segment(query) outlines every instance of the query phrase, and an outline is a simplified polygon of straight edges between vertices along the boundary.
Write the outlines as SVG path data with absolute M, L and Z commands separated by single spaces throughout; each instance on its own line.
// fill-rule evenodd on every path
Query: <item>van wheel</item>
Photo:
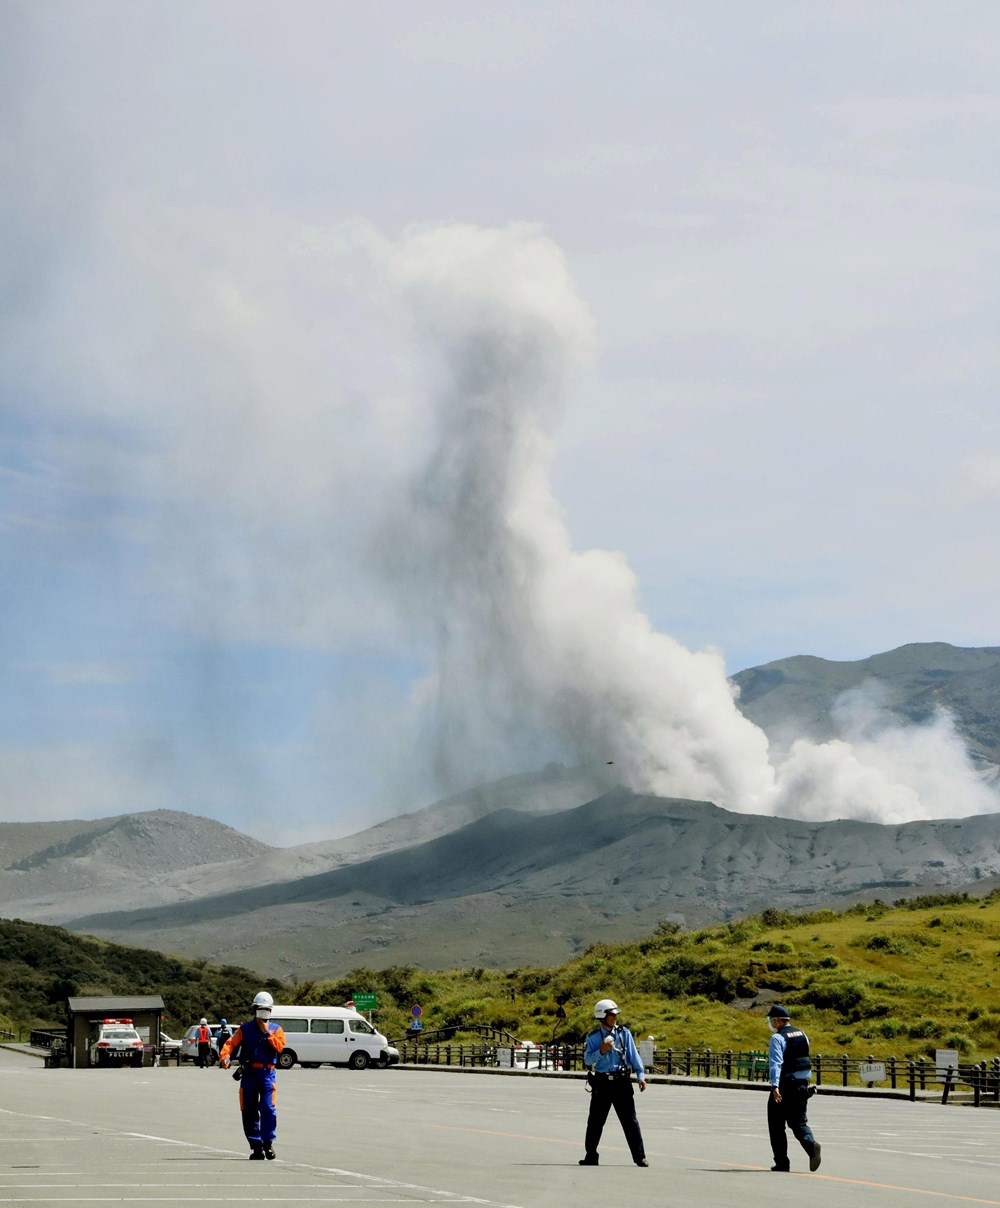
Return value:
M 286 1048 L 277 1057 L 276 1063 L 279 1068 L 286 1070 L 293 1067 L 297 1059 L 295 1052 Z
M 369 1057 L 367 1053 L 363 1051 L 355 1051 L 351 1056 L 348 1063 L 350 1068 L 357 1070 L 365 1069 L 369 1063 Z

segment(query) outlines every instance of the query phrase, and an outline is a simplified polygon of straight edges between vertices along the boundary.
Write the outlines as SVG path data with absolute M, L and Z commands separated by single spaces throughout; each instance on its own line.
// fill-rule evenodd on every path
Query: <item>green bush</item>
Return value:
M 905 940 L 900 937 L 888 934 L 875 934 L 863 941 L 861 946 L 869 950 L 904 955 L 911 952 L 912 948 Z
M 943 1026 L 934 1019 L 922 1019 L 916 1024 L 911 1026 L 908 1030 L 908 1036 L 915 1040 L 939 1037 L 944 1031 Z

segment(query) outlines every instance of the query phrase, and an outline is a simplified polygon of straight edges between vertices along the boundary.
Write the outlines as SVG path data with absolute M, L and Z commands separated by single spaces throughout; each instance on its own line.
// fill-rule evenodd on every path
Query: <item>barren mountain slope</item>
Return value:
M 407 847 L 450 832 L 501 807 L 532 812 L 569 808 L 591 800 L 609 787 L 606 769 L 589 770 L 551 765 L 540 772 L 509 777 L 494 784 L 479 787 L 408 814 L 404 814 L 347 837 L 288 848 L 273 848 L 210 820 L 177 811 L 154 811 L 87 822 L 0 823 L 0 915 L 56 924 L 83 914 L 157 907 L 239 889 L 290 881 Z
M 816 823 L 730 813 L 708 803 L 661 799 L 618 790 L 576 809 L 540 816 L 500 810 L 455 832 L 413 848 L 292 882 L 236 892 L 155 910 L 73 919 L 72 928 L 131 943 L 246 963 L 267 971 L 312 976 L 366 963 L 389 963 L 389 957 L 427 964 L 431 951 L 446 952 L 449 963 L 518 963 L 526 949 L 554 961 L 599 939 L 643 934 L 665 916 L 696 923 L 752 912 L 768 905 L 841 904 L 869 891 L 888 898 L 1000 876 L 1000 815 L 893 826 L 856 822 Z

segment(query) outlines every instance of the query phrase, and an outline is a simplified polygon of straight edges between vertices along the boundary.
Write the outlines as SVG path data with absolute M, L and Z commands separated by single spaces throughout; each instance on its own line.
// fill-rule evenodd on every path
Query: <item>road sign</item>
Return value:
M 886 1078 L 886 1068 L 885 1063 L 877 1062 L 871 1063 L 860 1063 L 858 1070 L 860 1081 L 867 1083 L 884 1081 Z
M 422 1007 L 418 1005 L 414 1005 L 411 1008 L 410 1014 L 415 1018 L 419 1017 L 422 1013 Z
M 377 1008 L 377 995 L 373 992 L 360 992 L 353 995 L 353 1000 L 355 1007 L 359 1012 L 368 1011 L 375 1011 Z
M 959 1053 L 957 1049 L 935 1049 L 936 1081 L 943 1082 L 947 1081 L 949 1067 L 957 1073 L 959 1062 Z

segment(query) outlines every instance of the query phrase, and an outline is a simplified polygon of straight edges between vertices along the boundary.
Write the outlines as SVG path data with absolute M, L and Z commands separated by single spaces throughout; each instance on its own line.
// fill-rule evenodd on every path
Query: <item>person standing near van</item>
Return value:
M 212 1038 L 211 1032 L 208 1026 L 207 1018 L 201 1017 L 197 1034 L 197 1043 L 198 1055 L 196 1061 L 198 1068 L 209 1068 L 211 1064 Z
M 239 1026 L 220 1051 L 220 1067 L 227 1070 L 234 1055 L 238 1058 L 240 1077 L 239 1099 L 244 1133 L 251 1147 L 250 1160 L 273 1160 L 276 1156 L 273 1145 L 277 1126 L 275 1072 L 278 1056 L 285 1047 L 285 1035 L 281 1026 L 269 1022 L 274 1000 L 269 993 L 262 991 L 255 996 L 252 1006 L 253 1017 Z
M 216 1047 L 220 1053 L 223 1046 L 233 1034 L 233 1030 L 228 1024 L 227 1020 L 224 1016 L 220 1021 L 220 1026 L 216 1036 Z

